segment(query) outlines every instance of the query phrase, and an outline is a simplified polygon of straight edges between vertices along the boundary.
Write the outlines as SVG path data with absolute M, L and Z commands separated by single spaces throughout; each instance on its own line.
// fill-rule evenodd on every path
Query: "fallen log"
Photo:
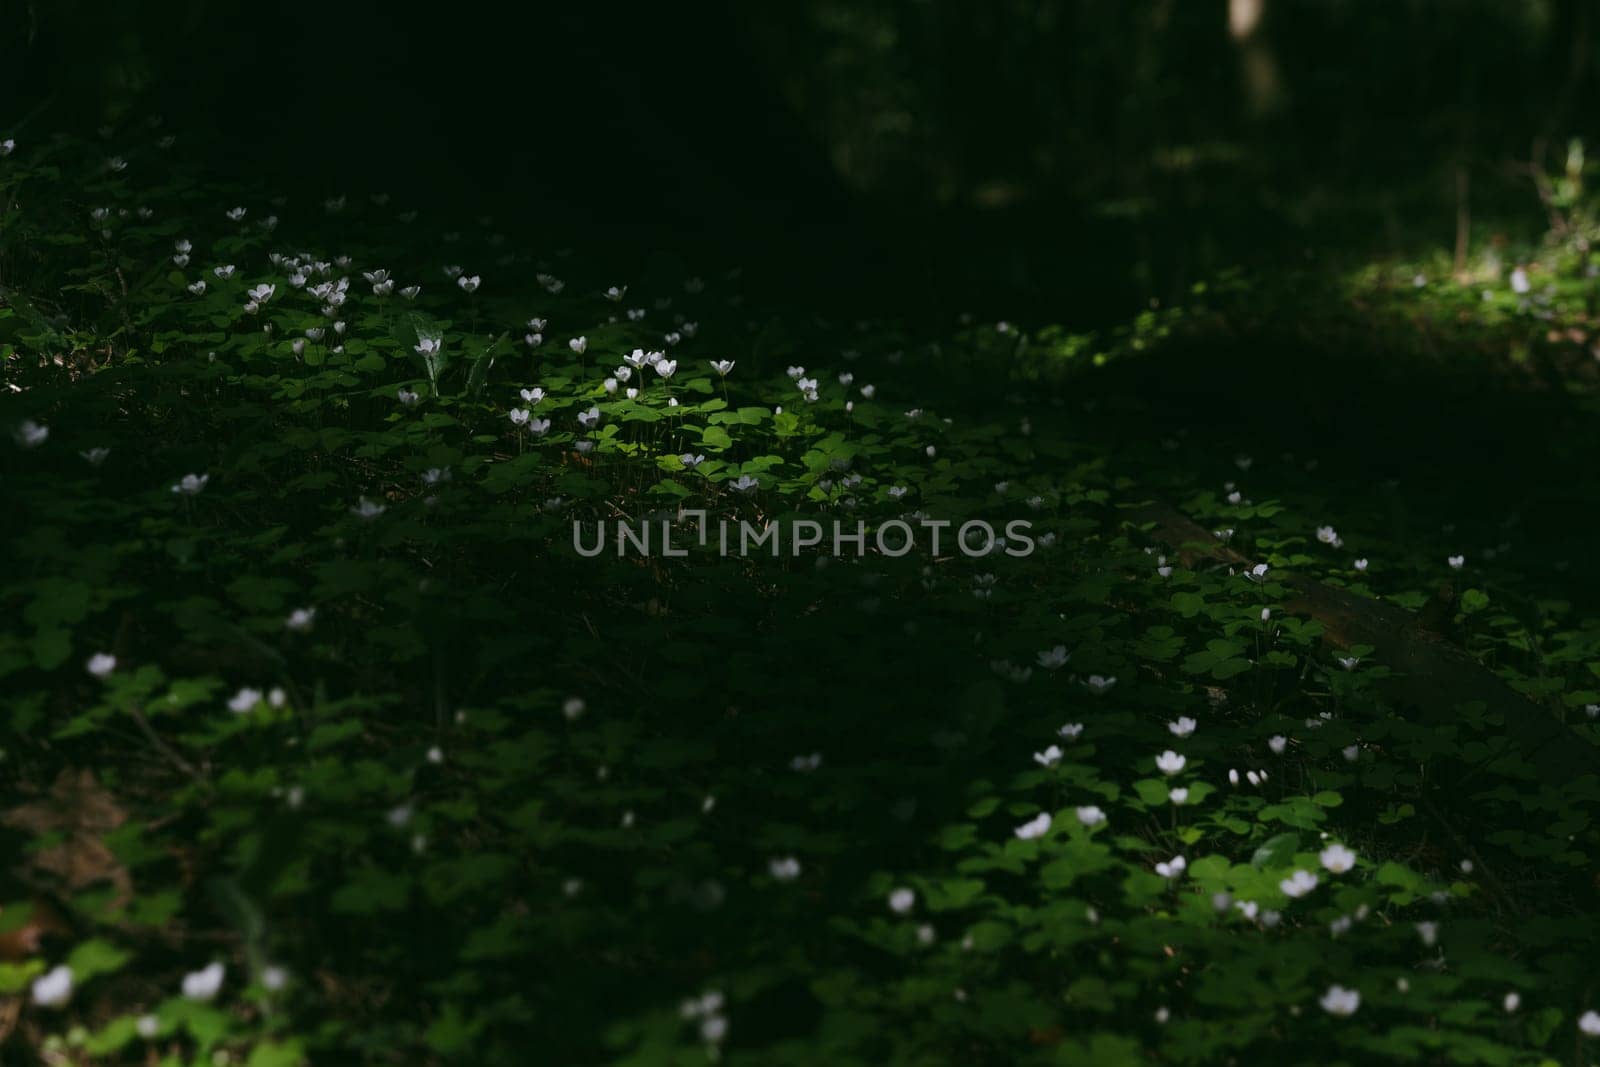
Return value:
M 1462 704 L 1480 701 L 1488 713 L 1503 720 L 1506 740 L 1552 785 L 1600 771 L 1600 749 L 1545 708 L 1523 696 L 1464 649 L 1419 624 L 1417 617 L 1396 605 L 1365 597 L 1302 575 L 1273 570 L 1273 578 L 1293 592 L 1283 604 L 1284 610 L 1322 623 L 1324 644 L 1341 651 L 1360 645 L 1371 646 L 1375 659 L 1396 673 L 1383 684 L 1382 693 L 1398 705 L 1417 709 L 1427 721 L 1447 723 Z M 1170 505 L 1149 502 L 1131 512 L 1136 523 L 1153 524 L 1150 534 L 1170 547 L 1187 567 L 1204 562 L 1248 566 L 1255 564 Z

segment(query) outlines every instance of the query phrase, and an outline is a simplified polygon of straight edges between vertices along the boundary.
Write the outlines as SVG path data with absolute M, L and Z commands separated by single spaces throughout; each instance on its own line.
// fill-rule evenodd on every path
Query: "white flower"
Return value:
M 576 354 L 582 355 L 586 352 L 587 344 L 587 340 L 585 336 L 580 336 L 574 338 L 569 341 L 569 348 Z
M 404 288 L 400 290 L 402 296 L 408 300 L 415 300 L 420 292 L 420 286 L 413 285 Z
M 1586 1036 L 1600 1036 L 1600 1013 L 1593 1010 L 1588 1010 L 1578 1019 L 1578 1027 Z
M 805 373 L 805 368 L 801 366 L 789 366 L 786 372 L 787 376 L 794 380 L 802 378 Z
M 463 276 L 457 277 L 457 284 L 464 291 L 469 294 L 476 292 L 481 284 L 481 276 Z
M 199 494 L 205 487 L 209 479 L 209 474 L 197 474 L 191 473 L 186 475 L 171 487 L 171 491 L 176 494 L 193 496 Z
M 597 406 L 591 406 L 591 408 L 578 414 L 577 419 L 581 426 L 587 429 L 592 429 L 597 426 L 601 419 L 601 413 Z
M 1228 778 L 1231 785 L 1236 786 L 1239 784 L 1240 778 L 1236 768 L 1231 768 L 1228 772 Z
M 704 462 L 706 457 L 702 454 L 684 453 L 678 457 L 684 467 L 691 470 L 697 467 Z
M 1359 572 L 1364 572 L 1368 569 L 1369 563 L 1366 558 L 1358 558 L 1353 563 L 1354 569 Z
M 574 721 L 583 715 L 586 710 L 586 703 L 582 698 L 574 696 L 566 699 L 563 704 L 562 711 L 565 718 L 569 721 Z
M 242 220 L 247 213 L 247 209 L 241 206 L 237 206 L 225 212 L 226 217 L 231 220 L 236 222 Z
M 626 286 L 619 287 L 613 285 L 605 290 L 603 295 L 609 300 L 613 302 L 620 302 L 624 297 L 627 290 Z
M 1290 878 L 1280 881 L 1279 887 L 1286 895 L 1292 898 L 1299 898 L 1311 892 L 1318 884 L 1317 876 L 1301 869 L 1295 871 Z
M 279 965 L 269 964 L 262 968 L 260 979 L 263 988 L 270 992 L 279 992 L 287 985 L 289 976 L 287 969 Z
M 1106 822 L 1106 814 L 1097 806 L 1090 805 L 1076 807 L 1076 815 L 1081 824 L 1091 828 Z
M 552 424 L 550 419 L 531 419 L 526 427 L 533 436 L 544 436 L 549 430 Z M 589 443 L 587 442 L 579 442 L 580 450 L 582 445 Z
M 109 457 L 111 449 L 104 447 L 94 447 L 80 453 L 81 457 L 92 466 L 98 467 Z
M 768 866 L 770 875 L 776 880 L 782 882 L 792 881 L 801 875 L 801 865 L 797 858 L 789 856 L 771 859 Z
M 915 892 L 909 888 L 901 887 L 892 891 L 888 898 L 888 903 L 891 910 L 898 914 L 905 914 L 912 910 L 915 904 Z
M 1344 1018 L 1352 1015 L 1358 1010 L 1360 1003 L 1360 993 L 1355 990 L 1348 990 L 1337 984 L 1332 984 L 1318 1002 L 1327 1013 Z
M 172 261 L 177 267 L 182 268 L 186 267 L 190 261 L 190 256 L 186 254 L 180 253 L 172 256 Z
M 1050 649 L 1037 653 L 1037 662 L 1039 666 L 1049 670 L 1056 670 L 1063 666 L 1071 656 L 1064 645 L 1057 645 Z
M 1096 695 L 1100 695 L 1108 691 L 1116 684 L 1117 680 L 1115 676 L 1090 675 L 1085 681 L 1086 686 Z
M 1060 760 L 1063 754 L 1061 749 L 1057 746 L 1052 744 L 1042 751 L 1033 754 L 1034 761 L 1044 768 L 1054 767 Z
M 420 400 L 420 394 L 404 387 L 400 387 L 397 391 L 397 399 L 401 402 L 403 406 L 410 407 L 415 406 Z
M 1075 740 L 1082 734 L 1084 727 L 1082 723 L 1067 723 L 1060 727 L 1057 732 L 1059 736 L 1069 741 Z
M 1361 661 L 1359 657 L 1336 657 L 1337 661 L 1344 670 L 1348 671 L 1352 671 Z
M 386 506 L 369 500 L 364 497 L 358 499 L 358 504 L 350 509 L 353 514 L 362 519 L 369 521 L 386 512 Z
M 1415 928 L 1425 947 L 1433 947 L 1437 942 L 1439 930 L 1439 923 L 1432 921 L 1422 921 L 1415 923 Z
M 204 279 L 199 279 L 186 286 L 187 290 L 192 294 L 197 296 L 202 294 L 206 291 L 207 285 Z
M 1180 716 L 1177 720 L 1168 723 L 1169 732 L 1180 739 L 1188 737 L 1193 734 L 1197 726 L 1196 720 L 1186 716 Z
M 875 385 L 869 384 L 860 388 L 860 395 L 865 399 L 870 400 L 874 398 L 875 394 Z
M 752 493 L 761 487 L 758 480 L 747 474 L 742 474 L 739 478 L 729 484 L 732 489 L 738 492 L 748 494 Z
M 1014 831 L 1016 837 L 1023 840 L 1032 840 L 1041 837 L 1049 830 L 1052 823 L 1052 816 L 1047 812 L 1040 812 L 1036 817 L 1021 825 L 1016 827 Z
M 1264 564 L 1257 564 L 1245 572 L 1244 576 L 1253 581 L 1260 582 L 1264 582 L 1269 569 L 1268 565 Z
M 160 1033 L 161 1025 L 159 1017 L 154 1014 L 146 1014 L 139 1017 L 136 1022 L 136 1031 L 139 1036 L 147 1040 L 155 1038 Z
M 219 279 L 228 279 L 235 273 L 236 269 L 235 265 L 231 264 L 214 267 L 213 272 Z
M 1464 555 L 1452 555 L 1447 558 L 1447 562 L 1451 569 L 1456 570 L 1460 570 L 1464 565 L 1465 559 Z
M 213 962 L 201 970 L 187 974 L 182 981 L 182 994 L 188 999 L 200 1002 L 208 1002 L 214 999 L 220 990 L 225 976 L 225 968 L 221 962 Z
M 32 1000 L 41 1007 L 52 1008 L 64 1006 L 72 996 L 74 981 L 73 972 L 69 966 L 63 964 L 55 967 L 32 983 Z
M 1354 867 L 1357 857 L 1356 853 L 1339 843 L 1335 843 L 1322 850 L 1319 856 L 1320 863 L 1325 869 L 1334 874 L 1340 874 L 1345 873 Z
M 1518 266 L 1510 274 L 1510 284 L 1513 292 L 1519 295 L 1524 295 L 1530 291 L 1531 285 L 1528 275 L 1524 268 Z
M 1334 527 L 1330 526 L 1317 527 L 1316 533 L 1317 539 L 1322 543 L 1337 547 L 1342 543 L 1336 532 Z
M 1505 994 L 1503 1001 L 1503 1008 L 1506 1013 L 1514 1013 L 1520 1008 L 1520 996 L 1516 991 L 1512 991 Z
M 536 405 L 544 399 L 546 394 L 541 387 L 534 387 L 520 390 L 519 395 L 525 402 Z
M 798 755 L 792 758 L 789 765 L 792 770 L 802 773 L 809 773 L 818 769 L 822 761 L 821 753 L 814 752 L 808 755 Z
M 508 414 L 508 417 L 513 424 L 519 426 L 525 426 L 531 417 L 531 412 L 526 409 L 519 408 L 511 410 Z
M 442 340 L 438 338 L 420 337 L 414 348 L 415 352 L 426 357 L 436 355 L 442 350 Z
M 717 371 L 720 376 L 725 376 L 731 372 L 735 365 L 735 361 L 729 360 L 709 361 L 712 368 Z
M 1275 755 L 1282 755 L 1286 749 L 1287 743 L 1287 738 L 1282 735 L 1276 735 L 1268 739 L 1268 746 Z
M 8 156 L 13 153 L 16 147 L 16 143 L 15 139 L 8 138 L 0 142 L 0 157 Z
M 1169 776 L 1179 773 L 1186 764 L 1186 758 L 1172 750 L 1166 750 L 1155 758 L 1156 767 L 1163 773 Z
M 1155 866 L 1156 873 L 1162 877 L 1169 879 L 1175 879 L 1181 876 L 1186 868 L 1186 859 L 1181 854 L 1165 862 L 1158 862 Z
M 661 377 L 665 379 L 670 379 L 677 370 L 678 364 L 675 360 L 660 359 L 654 365 L 655 372 Z
M 244 714 L 251 711 L 263 701 L 263 694 L 261 690 L 248 687 L 240 689 L 228 702 L 228 708 L 235 714 Z
M 247 293 L 251 300 L 258 303 L 264 303 L 270 300 L 276 291 L 276 285 L 262 283 L 251 288 Z
M 1174 787 L 1169 790 L 1169 799 L 1172 804 L 1182 806 L 1188 801 L 1190 790 L 1185 787 Z
M 30 420 L 25 420 L 18 425 L 13 434 L 14 439 L 19 446 L 25 448 L 34 448 L 42 444 L 48 439 L 50 431 L 47 427 Z

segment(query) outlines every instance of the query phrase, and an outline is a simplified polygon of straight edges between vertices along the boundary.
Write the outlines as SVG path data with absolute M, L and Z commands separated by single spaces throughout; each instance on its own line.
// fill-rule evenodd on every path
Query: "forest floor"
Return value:
M 152 144 L 130 145 L 119 168 L 85 145 L 61 140 L 0 159 L 0 399 L 4 630 L 0 632 L 0 1057 L 7 1063 L 962 1063 L 1585 1063 L 1600 1037 L 1594 850 L 1600 849 L 1600 567 L 1590 531 L 1600 488 L 1594 281 L 1555 251 L 1526 270 L 1456 281 L 1394 264 L 1351 278 L 1215 279 L 1184 302 L 1103 331 L 970 320 L 842 322 L 760 306 L 725 272 L 621 278 L 579 254 L 531 252 L 369 199 L 290 205 L 189 180 Z M 689 553 L 579 552 L 597 524 L 648 519 Z M 694 543 L 705 522 L 777 526 L 782 549 L 725 554 Z M 801 523 L 865 531 L 865 546 L 789 548 Z M 967 522 L 997 529 L 1004 543 L 958 543 Z

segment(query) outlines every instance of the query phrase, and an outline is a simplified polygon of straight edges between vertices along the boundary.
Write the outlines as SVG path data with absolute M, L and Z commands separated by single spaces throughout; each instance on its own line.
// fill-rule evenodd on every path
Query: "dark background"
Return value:
M 808 0 L 791 4 L 477 5 L 352 2 L 227 4 L 193 0 L 0 0 L 6 43 L 0 74 L 0 127 L 21 138 L 160 114 L 194 164 L 308 197 L 382 190 L 467 223 L 484 215 L 517 239 L 625 258 L 670 245 L 719 264 L 746 264 L 780 290 L 915 310 L 934 305 L 1079 323 L 1109 321 L 1231 265 L 1319 263 L 1453 246 L 1463 201 L 1474 233 L 1534 231 L 1543 217 L 1523 166 L 1535 159 L 1558 166 L 1569 137 L 1595 125 L 1594 4 L 1588 0 L 1149 0 L 1114 4 L 1105 0 Z

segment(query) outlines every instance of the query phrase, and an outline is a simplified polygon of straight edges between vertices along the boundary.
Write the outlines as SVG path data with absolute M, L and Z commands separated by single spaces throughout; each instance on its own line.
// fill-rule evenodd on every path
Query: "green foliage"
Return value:
M 1257 502 L 1220 480 L 1204 456 L 1111 448 L 1037 383 L 1011 407 L 1002 394 L 1065 360 L 1115 367 L 1185 322 L 1158 316 L 1093 345 L 976 325 L 910 350 L 890 326 L 755 335 L 733 281 L 650 280 L 612 302 L 602 279 L 512 251 L 466 293 L 436 258 L 485 259 L 363 203 L 335 217 L 285 204 L 283 233 L 261 223 L 264 201 L 191 182 L 147 145 L 111 175 L 84 146 L 63 140 L 0 160 L 5 232 L 0 424 L 20 437 L 0 454 L 9 511 L 0 593 L 14 625 L 0 635 L 5 775 L 19 786 L 1 922 L 23 922 L 37 893 L 71 911 L 71 945 L 0 969 L 0 993 L 20 993 L 60 962 L 75 975 L 70 1003 L 26 1009 L 52 1052 L 84 1062 L 403 1063 L 878 1063 L 1541 1063 L 1568 1057 L 1589 998 L 1597 779 L 1542 782 L 1481 707 L 1428 727 L 1384 695 L 1397 665 L 1329 655 L 1322 625 L 1292 612 L 1282 571 L 1420 606 L 1455 545 L 1398 542 L 1363 490 L 1341 505 L 1343 536 L 1375 562 L 1368 571 L 1317 532 L 1331 512 L 1295 475 Z M 1594 742 L 1600 629 L 1554 601 L 1528 611 L 1517 572 L 1473 562 L 1456 620 L 1471 651 Z M 873 530 L 916 507 L 934 519 L 1030 520 L 1037 552 L 721 556 L 696 544 L 696 520 L 845 519 Z M 1132 509 L 1162 495 L 1269 569 L 1260 579 L 1171 557 Z M 571 523 L 647 514 L 672 525 L 686 558 L 577 555 Z M 996 395 L 936 396 L 941 370 L 1023 351 Z M 619 364 L 654 348 L 678 362 L 671 377 Z M 183 990 L 213 960 L 226 966 L 215 998 Z M 362 277 L 380 269 L 422 289 L 414 300 Z M 1361 994 L 1353 1016 L 1334 1013 L 1333 985 Z

